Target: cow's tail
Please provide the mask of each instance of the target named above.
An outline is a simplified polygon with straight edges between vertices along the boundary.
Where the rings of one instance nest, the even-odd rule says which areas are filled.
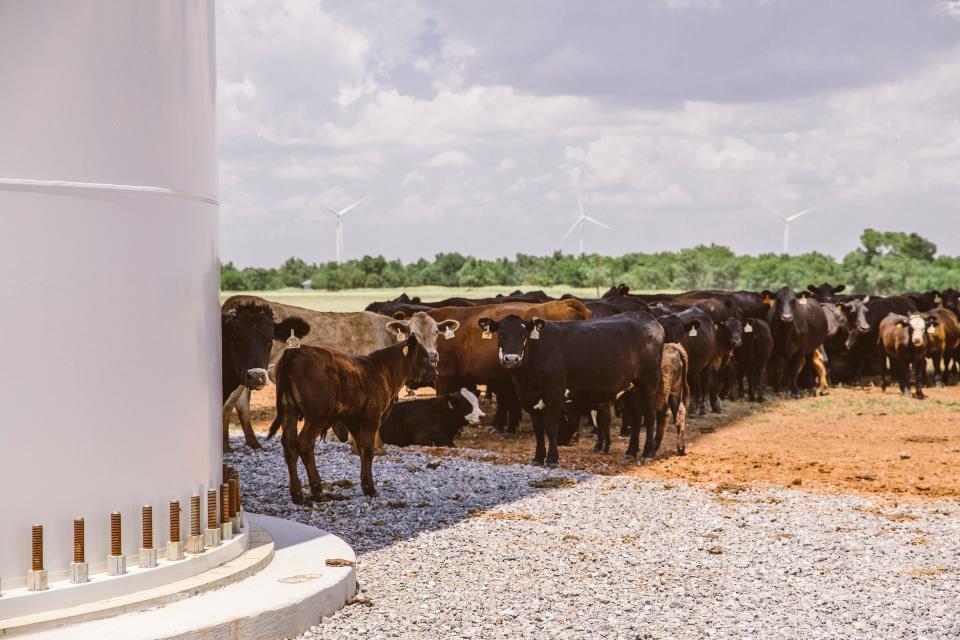
[[[290,393],[290,383],[287,371],[291,350],[286,350],[277,363],[275,368],[276,382],[276,415],[270,426],[266,439],[267,440],[271,439],[282,426],[284,419],[283,399],[285,394]]]

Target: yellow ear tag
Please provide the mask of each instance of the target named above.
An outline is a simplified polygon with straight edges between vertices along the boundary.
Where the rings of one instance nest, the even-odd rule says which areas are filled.
[[[539,340],[540,336],[540,333],[537,327],[535,326],[530,333],[530,339],[533,340]]]
[[[799,300],[799,304],[802,305],[806,305],[808,304],[807,299],[806,297],[801,297]]]
[[[402,348],[402,352],[403,356],[407,356],[409,352],[409,347],[410,346],[406,345]]]
[[[492,337],[492,332],[488,331],[483,331],[482,335],[482,339],[487,340],[491,339]]]
[[[696,327],[691,327],[691,328],[688,334],[689,336],[694,337],[698,336],[698,333]]]
[[[286,341],[286,348],[293,349],[299,348],[301,346],[301,342],[299,338],[295,334],[294,330],[291,329],[290,336]]]

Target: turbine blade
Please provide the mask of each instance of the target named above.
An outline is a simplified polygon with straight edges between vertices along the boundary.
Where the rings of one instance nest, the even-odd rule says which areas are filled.
[[[341,216],[359,205],[367,199],[367,197],[364,197],[354,203],[343,209],[338,212],[337,215]]]
[[[582,203],[581,195],[579,185],[579,181],[577,181],[576,188],[578,204],[580,215],[581,217],[585,217],[585,215]]]
[[[570,228],[561,238],[561,241],[565,239],[576,229],[578,225],[582,224],[584,218],[582,216],[576,220]]]
[[[787,218],[783,215],[780,211],[768,204],[764,204],[768,209],[784,222],[788,222]]]
[[[584,215],[583,219],[592,223],[611,230],[615,230],[614,228],[600,221],[588,216]]]
[[[324,208],[328,210],[327,211],[336,216],[339,216],[339,212],[334,209],[333,209],[328,206],[324,205]]]
[[[785,219],[786,222],[790,222],[814,210],[817,207],[813,207],[794,214],[790,216]]]

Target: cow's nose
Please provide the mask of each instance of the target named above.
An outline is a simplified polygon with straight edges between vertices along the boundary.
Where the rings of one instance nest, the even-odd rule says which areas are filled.
[[[786,322],[791,322],[793,318],[793,314],[781,314],[781,321]]]
[[[868,324],[861,324],[860,326],[860,330],[863,332],[867,332],[871,329],[870,328]]]
[[[519,361],[519,355],[515,354],[504,354],[501,359],[502,364],[508,366],[512,366],[516,365]]]
[[[266,369],[260,368],[246,370],[244,381],[244,385],[250,389],[255,390],[262,389],[266,384],[268,378]]]
[[[433,350],[428,352],[429,362],[434,366],[438,363],[439,359],[439,355],[437,351]]]

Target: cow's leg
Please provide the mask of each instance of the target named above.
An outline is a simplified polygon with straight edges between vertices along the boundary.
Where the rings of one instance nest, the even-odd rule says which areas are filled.
[[[641,463],[645,464],[652,461],[657,453],[656,422],[656,402],[655,398],[656,388],[659,381],[651,375],[648,380],[642,380],[637,390],[637,409],[646,428],[646,435],[644,449]],[[659,367],[657,367],[657,375],[659,375]]]
[[[655,450],[659,450],[664,433],[667,416],[668,406],[664,406],[662,409],[658,408],[656,412]]]
[[[291,499],[294,504],[302,505],[304,501],[303,489],[298,476],[297,464],[300,457],[299,453],[297,429],[297,411],[294,407],[292,410],[284,410],[281,441],[285,461],[288,467]]]
[[[633,389],[625,394],[622,398],[623,402],[623,412],[624,420],[629,420],[631,429],[628,446],[624,454],[625,459],[636,459],[639,451],[639,433],[642,426],[638,397],[639,389]]]
[[[685,455],[685,434],[686,408],[678,396],[671,396],[670,401],[671,410],[677,433],[677,451],[678,455]]]
[[[707,366],[704,371],[705,380],[704,387],[707,391],[709,398],[712,413],[723,413],[718,390],[719,382],[719,378],[723,372],[719,370],[715,370],[713,366]]]
[[[787,364],[787,372],[789,380],[791,397],[795,399],[801,398],[801,394],[799,388],[799,377],[806,363],[806,359],[803,355],[798,353],[791,358]]]
[[[916,358],[914,362],[915,392],[915,397],[918,399],[923,399],[926,397],[923,390],[922,378],[926,369],[926,357],[922,354]]]
[[[306,420],[304,426],[297,440],[298,452],[306,471],[311,492],[312,497],[316,500],[321,500],[323,496],[321,477],[317,468],[315,452],[317,435],[320,429],[310,422]]]
[[[822,355],[818,349],[814,351],[811,357],[811,363],[816,373],[817,383],[817,389],[815,393],[821,395],[821,396],[829,394],[829,388],[826,368],[824,360]]]
[[[596,450],[605,453],[609,453],[611,442],[611,435],[610,431],[611,419],[611,414],[608,407],[596,410],[597,443]]]
[[[511,436],[516,435],[522,418],[522,409],[519,398],[517,396],[515,391],[511,389],[506,396],[507,402],[507,417],[508,421],[506,433]]]
[[[223,452],[231,452],[232,448],[229,442],[229,425],[233,412],[236,407],[237,401],[245,387],[241,385],[232,391],[224,402],[222,417],[222,448]]]
[[[544,415],[544,424],[547,440],[547,444],[546,467],[555,468],[559,466],[559,453],[557,445],[558,438],[560,414],[563,406],[563,397],[559,394],[546,397],[542,400],[546,405],[543,411]]]
[[[364,422],[365,426],[352,432],[353,432],[359,453],[361,466],[360,473],[361,487],[365,496],[370,497],[374,497],[377,493],[372,471],[372,466],[374,455],[374,448],[376,436],[376,430],[369,426],[370,422]],[[374,420],[373,424],[377,424]]]
[[[262,447],[255,434],[252,426],[250,406],[251,398],[251,392],[248,388],[243,387],[236,403],[236,408],[239,419],[244,435],[245,441],[247,446],[253,449],[258,449]]]
[[[535,437],[536,445],[535,454],[531,464],[537,466],[543,466],[546,457],[545,436],[543,410],[536,409],[531,412],[531,419]]]
[[[499,432],[504,432],[508,419],[508,409],[505,402],[503,393],[498,389],[496,392],[496,408],[492,424],[492,428]]]
[[[887,358],[885,354],[881,354],[880,361],[880,370],[881,390],[884,394],[888,386],[887,381]]]
[[[934,382],[937,388],[941,388],[944,386],[942,373],[941,372],[941,368],[943,361],[943,352],[937,352],[932,355],[932,360],[934,372]]]

